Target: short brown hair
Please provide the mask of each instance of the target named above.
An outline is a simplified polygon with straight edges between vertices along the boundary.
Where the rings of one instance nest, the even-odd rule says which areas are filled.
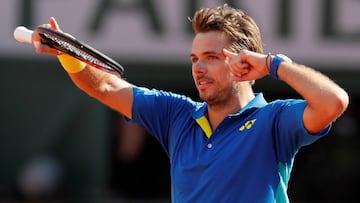
[[[232,51],[238,52],[242,49],[247,49],[256,52],[263,53],[262,41],[261,36],[260,30],[255,22],[251,17],[247,15],[241,10],[230,7],[226,4],[215,8],[202,8],[196,12],[191,20],[193,28],[195,34],[203,32],[215,31],[219,31],[225,33],[229,41]]]

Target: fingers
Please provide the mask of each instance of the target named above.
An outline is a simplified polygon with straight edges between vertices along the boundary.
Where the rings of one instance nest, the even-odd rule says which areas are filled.
[[[252,66],[247,60],[247,54],[246,50],[242,50],[238,53],[235,53],[230,51],[226,49],[223,49],[223,54],[224,54],[226,58],[225,63],[227,63],[230,70],[232,74],[232,81],[249,81],[254,79],[254,71]]]
[[[44,54],[57,55],[61,54],[61,52],[48,46],[44,44],[39,41],[34,41],[33,44],[35,48],[35,52],[39,54]]]
[[[249,71],[244,69],[248,68],[248,64],[241,61],[241,57],[240,54],[232,52],[226,49],[223,49],[223,54],[224,54],[226,58],[225,61],[228,65],[230,69],[231,72],[235,75],[242,75],[247,74],[245,73]]]
[[[55,18],[54,17],[50,17],[49,24],[50,22],[50,27],[55,30],[60,31],[61,31],[59,26]]]
[[[247,76],[248,77],[250,72],[250,68],[248,64],[244,63],[240,65],[236,64],[235,64],[231,66],[230,65],[230,70],[232,74],[232,80],[235,81],[241,81],[248,80]]]
[[[230,51],[224,48],[223,50],[223,54],[231,60],[232,59],[238,55],[239,54]]]
[[[59,26],[55,18],[54,17],[50,17],[49,22],[50,23],[43,24],[39,26],[42,27],[55,30],[57,31],[61,31]]]
[[[40,39],[39,33],[35,32],[34,31],[32,39],[33,45],[35,48],[35,52],[39,54],[44,54],[57,55],[61,54],[61,52],[46,45],[41,42],[41,37]],[[49,28],[57,31],[61,31],[59,26],[55,18],[53,17],[51,17],[48,24],[44,24],[40,26],[42,27]]]

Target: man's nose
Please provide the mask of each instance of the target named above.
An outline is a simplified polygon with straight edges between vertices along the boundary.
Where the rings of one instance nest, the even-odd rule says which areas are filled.
[[[205,73],[207,69],[205,64],[202,60],[198,60],[198,61],[192,64],[192,68],[193,72],[198,74],[201,73]]]

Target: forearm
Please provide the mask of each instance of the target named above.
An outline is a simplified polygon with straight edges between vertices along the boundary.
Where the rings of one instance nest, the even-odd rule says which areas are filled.
[[[133,98],[132,85],[124,80],[114,75],[105,72],[90,66],[87,66],[85,69],[77,73],[69,73],[70,77],[77,87],[78,87],[86,93],[91,96],[113,109],[121,113],[131,119],[131,111]]]

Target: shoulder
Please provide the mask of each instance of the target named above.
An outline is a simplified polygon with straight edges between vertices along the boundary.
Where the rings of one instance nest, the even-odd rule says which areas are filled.
[[[305,100],[299,99],[279,99],[270,102],[263,106],[257,109],[257,113],[267,117],[269,119],[279,120],[280,119],[285,121],[294,119],[300,122],[302,120],[302,116],[307,103]]]
[[[145,88],[146,87],[139,87],[135,86],[133,87],[134,97],[134,103],[137,103],[142,105],[146,104],[159,106],[163,105],[167,106],[168,105],[178,105],[178,107],[182,106],[182,105],[195,107],[199,104],[192,99],[189,97],[182,94],[162,90]]]
[[[279,99],[272,101],[267,104],[269,105],[265,105],[269,108],[276,108],[280,109],[289,108],[304,108],[306,106],[307,102],[305,100],[301,99]]]

